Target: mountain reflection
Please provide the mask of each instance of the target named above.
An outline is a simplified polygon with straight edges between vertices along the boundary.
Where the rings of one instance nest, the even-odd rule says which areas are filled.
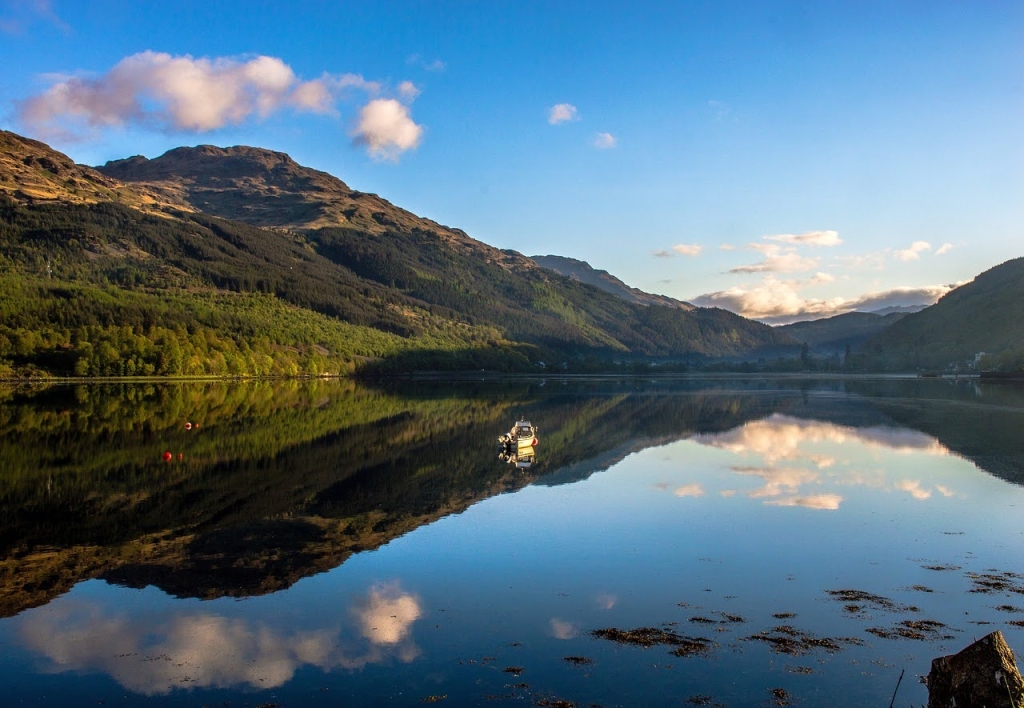
[[[144,610],[117,610],[80,601],[63,601],[25,615],[18,630],[25,647],[47,660],[46,672],[100,672],[110,676],[124,688],[145,695],[164,695],[177,688],[231,688],[245,686],[261,690],[285,685],[303,665],[326,671],[360,669],[367,665],[391,661],[412,662],[421,652],[412,639],[412,628],[422,613],[419,599],[394,583],[374,587],[338,617],[324,617],[325,628],[303,631],[287,631],[258,622],[222,616],[210,612],[178,613],[154,619]]]
[[[497,494],[517,491],[529,484],[554,485],[579,482],[646,448],[687,440],[723,452],[727,484],[682,478],[662,487],[679,498],[747,497],[775,506],[835,511],[848,501],[853,487],[877,489],[925,502],[958,493],[915,473],[888,479],[872,461],[876,455],[937,456],[956,454],[1009,481],[1024,483],[1024,394],[1013,388],[907,381],[631,381],[395,382],[371,385],[350,381],[287,381],[90,385],[0,389],[0,618],[44,604],[84,580],[96,578],[128,587],[155,586],[174,596],[206,599],[262,595],[286,589],[302,578],[336,568],[352,557]],[[388,622],[357,626],[358,635],[375,647],[409,650],[402,630],[418,618],[416,607],[383,587],[368,595],[367,607],[389,605]],[[513,464],[495,463],[494,434],[524,413],[543,431],[542,454]]]

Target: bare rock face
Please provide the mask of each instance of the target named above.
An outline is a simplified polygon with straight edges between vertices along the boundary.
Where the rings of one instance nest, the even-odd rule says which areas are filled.
[[[928,708],[1016,708],[1024,704],[1024,682],[1017,668],[1013,652],[1000,631],[995,631],[970,645],[957,654],[937,658],[933,660],[927,680],[929,695]]]

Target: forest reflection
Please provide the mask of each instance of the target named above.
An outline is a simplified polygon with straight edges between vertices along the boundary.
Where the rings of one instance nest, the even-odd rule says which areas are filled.
[[[957,493],[919,476],[885,477],[870,462],[872,455],[958,455],[1011,482],[1022,483],[1024,396],[1014,387],[942,386],[942,382],[718,381],[577,381],[393,382],[371,385],[349,380],[118,384],[0,388],[0,617],[43,604],[83,580],[98,578],[133,588],[154,585],[175,596],[205,598],[259,596],[292,586],[298,579],[337,567],[351,557],[492,496],[534,484],[553,485],[580,481],[645,448],[685,440],[730,454],[725,468],[736,482],[716,489],[705,480],[680,480],[665,487],[678,497],[746,496],[774,506],[837,510],[854,486],[898,492],[918,501]],[[543,440],[526,466],[498,460],[494,437],[525,413],[541,429]]]

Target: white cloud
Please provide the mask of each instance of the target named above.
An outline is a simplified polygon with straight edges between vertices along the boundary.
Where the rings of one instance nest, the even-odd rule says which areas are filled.
[[[394,99],[376,99],[371,101],[360,110],[357,124],[352,134],[356,142],[365,145],[373,158],[383,160],[396,160],[405,151],[417,147],[422,136],[423,129],[411,119],[408,107]]]
[[[818,259],[804,257],[795,252],[793,248],[783,249],[775,244],[763,244],[755,243],[748,246],[751,250],[756,250],[764,253],[764,260],[759,263],[741,266],[731,269],[730,273],[742,274],[747,273],[766,273],[799,272],[811,270],[817,267],[819,263]]]
[[[945,243],[935,251],[935,256],[941,256],[948,252],[954,248],[953,244],[949,243]]]
[[[421,91],[412,81],[403,81],[398,86],[398,92],[401,98],[409,102],[410,102],[420,95]]]
[[[907,262],[920,259],[920,253],[931,250],[931,245],[925,241],[915,241],[906,249],[893,251],[893,256],[899,260]]]
[[[931,496],[932,492],[921,488],[921,482],[918,480],[902,480],[895,485],[897,489],[907,492],[914,498],[918,500],[928,500]]]
[[[672,247],[673,251],[682,255],[689,256],[697,256],[702,252],[703,248],[701,245],[695,244],[678,244]]]
[[[825,231],[813,231],[798,235],[788,234],[782,234],[762,237],[766,240],[796,245],[817,246],[831,247],[840,245],[844,242],[840,239],[837,231],[829,230]]]
[[[596,134],[593,142],[594,146],[599,149],[610,149],[617,146],[617,139],[612,134],[605,132],[600,132]]]
[[[733,251],[737,248],[733,245],[728,243],[724,243],[719,246],[719,250],[728,251]]]
[[[701,484],[693,483],[695,484],[684,485],[677,488],[673,491],[673,494],[678,497],[696,497],[703,496],[705,492]]]
[[[555,618],[550,619],[550,627],[552,635],[556,638],[562,640],[569,640],[579,636],[579,628],[573,623]]]
[[[361,635],[376,645],[393,645],[401,643],[409,637],[412,625],[422,614],[419,599],[412,595],[405,593],[395,584],[373,586],[365,602],[354,611],[359,620]]]
[[[870,311],[892,306],[932,304],[953,288],[949,285],[940,285],[916,287],[901,287],[883,291],[869,292],[853,298],[836,297],[825,299],[804,297],[801,291],[810,286],[830,282],[835,278],[827,273],[819,273],[807,280],[782,280],[770,274],[759,283],[748,287],[737,286],[726,290],[708,293],[689,299],[693,304],[706,307],[721,307],[746,317],[774,324],[783,324],[802,320],[823,318],[857,310]]]
[[[204,132],[267,117],[282,110],[337,115],[335,104],[354,89],[375,98],[382,90],[381,84],[356,74],[325,75],[303,82],[281,58],[266,56],[243,59],[228,57],[211,58],[146,51],[124,58],[106,73],[98,76],[54,76],[48,89],[19,103],[18,116],[21,123],[37,134],[47,137],[74,138],[83,127],[92,130],[136,124],[172,131]],[[397,91],[406,100],[413,99],[419,90],[410,82],[402,82]],[[388,145],[409,144],[408,125],[406,132]],[[368,139],[371,149],[376,143]]]
[[[327,607],[316,630],[293,629],[205,612],[177,612],[169,615],[138,610],[132,603],[114,610],[99,605],[63,599],[20,617],[18,627],[21,643],[40,658],[48,672],[104,673],[126,689],[146,696],[165,695],[181,689],[208,688],[239,688],[265,690],[285,685],[302,667],[314,667],[325,672],[338,668],[357,670],[374,663],[411,662],[421,653],[411,637],[412,624],[422,615],[419,600],[393,584],[376,587],[348,613],[358,627],[345,623],[345,612],[333,613]]]
[[[565,122],[579,120],[578,111],[576,107],[567,103],[561,103],[553,106],[549,109],[549,113],[548,122],[553,125],[559,124]]]
[[[834,494],[820,494],[807,496],[781,498],[766,502],[766,504],[777,506],[798,506],[811,509],[822,510],[837,510],[843,499],[842,495]]]

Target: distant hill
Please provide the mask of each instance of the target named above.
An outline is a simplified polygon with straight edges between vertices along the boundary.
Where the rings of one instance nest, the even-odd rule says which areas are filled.
[[[297,165],[287,155],[257,148],[179,148],[151,161],[140,157],[109,163],[98,173],[39,143],[6,133],[0,196],[0,374],[43,372],[86,375],[315,373],[455,369],[540,370],[541,363],[620,359],[747,358],[795,352],[796,343],[783,333],[721,309],[637,304],[546,269],[519,253],[495,249],[459,231],[416,216],[373,195],[356,192],[335,177]]]
[[[917,313],[910,314],[864,343],[864,365],[889,369],[943,369],[951,365],[970,366],[980,351],[989,354],[982,366],[1009,370],[1024,369],[1024,258],[1016,258],[983,272],[972,281],[949,292],[935,304]]]
[[[918,305],[895,306],[891,306],[875,310],[868,311],[872,314],[881,315],[883,316],[896,313],[908,314],[918,312],[930,306],[929,304],[916,304]]]
[[[799,342],[806,342],[813,353],[827,355],[844,353],[848,345],[852,349],[856,349],[868,339],[906,316],[900,312],[883,315],[871,313],[852,312],[832,317],[783,325],[777,328]]]
[[[694,305],[665,296],[647,293],[627,285],[618,278],[603,270],[594,269],[588,262],[556,255],[530,257],[542,267],[587,284],[592,285],[629,302],[644,305],[658,305],[694,311]]]

